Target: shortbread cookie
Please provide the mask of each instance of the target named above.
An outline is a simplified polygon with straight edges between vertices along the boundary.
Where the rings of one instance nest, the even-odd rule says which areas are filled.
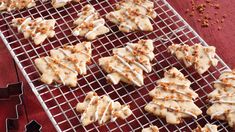
[[[199,126],[194,130],[192,131],[195,132],[218,132],[217,127],[217,125],[213,125],[208,123],[209,124],[206,124],[203,128],[200,126]]]
[[[54,8],[59,8],[64,6],[69,3],[73,1],[75,2],[79,2],[81,0],[52,0],[52,2],[51,3]]]
[[[150,61],[153,60],[154,56],[153,51],[154,49],[152,40],[139,40],[138,43],[127,43],[127,46],[123,48],[117,48],[113,49],[113,56],[100,58],[99,60],[99,64],[108,74],[106,79],[115,85],[119,83],[119,81],[121,81],[138,86],[140,86],[144,85],[144,81],[143,72],[144,70],[147,74],[148,73],[152,71],[152,67]]]
[[[157,126],[156,126],[151,125],[147,128],[142,129],[142,132],[159,132],[159,130]]]
[[[166,118],[167,123],[172,124],[177,124],[181,123],[182,119],[182,118],[186,118],[191,117],[197,118],[198,115],[202,114],[202,111],[194,104],[193,99],[197,98],[199,96],[191,89],[190,88],[191,82],[186,78],[185,78],[183,74],[175,68],[173,68],[167,71],[166,71],[163,78],[157,81],[158,86],[149,93],[150,96],[153,97],[153,100],[145,106],[145,110],[148,112],[161,117]]]
[[[211,116],[212,119],[216,119],[229,121],[228,122],[229,126],[234,128],[235,130],[235,70],[231,71],[224,71],[220,76],[218,80],[214,84],[215,90],[208,95],[208,97],[213,105],[207,109],[207,114]]]
[[[91,43],[89,42],[84,42],[73,46],[65,46],[62,48],[54,49],[50,51],[50,56],[43,57],[35,59],[35,62],[36,66],[42,74],[41,79],[41,81],[47,84],[51,84],[54,82],[61,83],[65,85],[73,87],[77,86],[77,76],[78,74],[82,75],[86,74],[86,64],[90,62],[91,56]]]
[[[100,97],[94,92],[89,92],[86,97],[84,101],[85,102],[79,103],[77,104],[76,109],[78,112],[82,113],[81,117],[82,125],[85,126],[86,126],[97,121],[101,125],[109,121],[114,121],[118,118],[125,119],[131,115],[132,113],[128,105],[122,105],[118,102],[117,101],[113,101],[110,97],[103,95],[105,96]]]
[[[36,4],[34,0],[1,0],[0,5],[0,11],[7,11],[18,10],[26,8],[30,8],[36,5]]]
[[[56,21],[53,19],[45,20],[42,18],[37,18],[33,20],[29,17],[26,18],[17,18],[12,20],[12,26],[17,28],[19,33],[20,32],[24,34],[25,39],[32,38],[32,39],[36,45],[38,45],[45,41],[47,37],[51,38],[54,37],[55,33],[54,29]]]
[[[106,15],[106,18],[110,21],[118,25],[119,25],[119,30],[123,32],[140,31],[153,31],[153,28],[151,24],[150,19],[153,19],[157,17],[156,13],[153,8],[154,8],[154,3],[148,0],[123,0],[116,5],[116,11],[111,12]]]
[[[77,26],[73,31],[73,35],[76,36],[83,36],[89,40],[94,40],[98,36],[106,33],[110,31],[109,30],[105,25],[105,20],[102,18],[101,18],[99,14],[96,10],[92,5],[87,5],[83,7],[81,12],[79,14],[79,18],[74,21],[74,25],[78,25]]]
[[[216,50],[214,46],[203,46],[199,44],[195,44],[191,46],[188,45],[174,44],[170,46],[169,45],[168,49],[171,54],[174,54],[179,60],[183,60],[183,61],[186,66],[187,67],[194,66],[194,67],[200,75],[201,74],[202,74],[209,69],[210,66],[216,66],[218,62],[218,61],[215,57],[215,50]]]

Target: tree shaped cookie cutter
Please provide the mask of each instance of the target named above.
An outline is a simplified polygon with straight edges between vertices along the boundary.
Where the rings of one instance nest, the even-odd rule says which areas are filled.
[[[22,101],[23,91],[23,83],[21,82],[16,83],[8,84],[6,87],[0,88],[0,100],[11,100],[12,98],[17,96],[17,102],[18,102],[15,107],[15,113],[13,117],[10,117],[6,118],[6,130],[7,132],[14,131],[18,130],[19,122],[18,124],[19,119],[18,121],[20,115],[19,112],[22,108],[21,108],[23,105]],[[25,125],[25,128],[27,132],[32,130],[39,131],[40,131],[41,127],[41,125],[35,121],[34,120]]]

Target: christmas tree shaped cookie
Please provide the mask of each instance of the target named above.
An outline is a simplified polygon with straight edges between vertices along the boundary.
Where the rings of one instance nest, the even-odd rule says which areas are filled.
[[[0,11],[3,11],[8,10],[6,11],[18,10],[26,8],[30,8],[36,5],[35,1],[33,0],[1,0],[0,3]]]
[[[198,126],[195,130],[194,128],[193,132],[218,132],[217,127],[218,126],[214,125],[207,123],[203,128],[200,126]]]
[[[215,47],[211,46],[203,46],[199,44],[195,44],[191,46],[188,45],[174,44],[170,46],[169,47],[168,49],[170,53],[176,55],[176,56],[179,60],[183,60],[183,61],[186,66],[187,67],[194,66],[194,67],[200,75],[201,74],[202,74],[209,69],[210,66],[216,66],[218,62],[218,61],[215,57]]]
[[[28,18],[17,18],[12,20],[12,26],[17,28],[19,33],[20,32],[23,33],[23,34],[26,39],[31,38],[33,38],[32,39],[36,45],[38,45],[45,41],[45,39],[49,37],[50,38],[54,37],[55,33],[54,29],[56,21],[53,19],[45,20],[41,18],[37,18],[33,20],[31,18],[27,17]]]
[[[148,0],[123,0],[116,5],[116,11],[111,12],[106,15],[106,18],[110,21],[118,25],[120,31],[124,32],[141,31],[153,31],[153,28],[151,24],[150,19],[154,19],[156,17],[156,13],[153,8],[154,8],[154,3]]]
[[[154,57],[153,51],[154,49],[152,40],[139,40],[138,43],[127,43],[127,46],[122,48],[117,48],[113,49],[113,56],[100,58],[99,61],[99,65],[108,73],[107,78],[107,80],[116,85],[117,84],[121,81],[138,86],[140,86],[144,85],[144,82],[143,71],[147,73],[151,72],[152,71],[152,67],[150,62]]]
[[[159,132],[159,130],[157,126],[150,125],[149,127],[142,129],[142,132]]]
[[[41,79],[41,81],[47,84],[51,84],[54,82],[61,83],[68,86],[75,87],[77,84],[77,75],[79,74],[83,75],[86,74],[86,64],[90,62],[91,54],[91,43],[89,42],[84,42],[73,46],[65,46],[62,48],[55,49],[50,51],[50,56],[43,57],[35,59],[35,62],[36,66],[42,74]]]
[[[172,68],[164,73],[164,78],[161,79],[157,81],[158,86],[149,93],[149,94],[153,99],[152,101],[145,106],[145,110],[148,112],[160,117],[166,118],[167,123],[172,124],[177,124],[181,123],[182,119],[182,118],[186,118],[191,117],[197,118],[198,115],[202,114],[202,111],[194,104],[193,99],[197,98],[199,96],[191,89],[190,88],[191,82],[187,79],[186,79],[182,73],[175,68]]]
[[[97,93],[93,92],[89,92],[86,97],[84,101],[85,102],[79,103],[77,104],[76,109],[78,112],[82,113],[81,117],[82,125],[85,126],[86,126],[97,121],[101,125],[109,121],[114,121],[118,118],[125,119],[131,115],[132,113],[128,105],[121,105],[119,102],[115,101],[114,101],[109,97],[105,95],[101,97],[98,96]]]
[[[83,7],[81,13],[79,13],[79,18],[74,21],[74,25],[78,25],[77,26],[73,31],[73,35],[76,36],[83,36],[87,39],[89,40],[93,40],[97,38],[97,36],[104,34],[108,32],[109,32],[109,30],[105,25],[105,20],[102,18],[101,18],[99,14],[96,10],[92,5],[87,5]]]
[[[208,95],[208,97],[213,105],[207,109],[207,114],[210,115],[212,119],[225,120],[228,122],[229,126],[235,128],[235,70],[231,71],[224,71],[220,76],[217,82],[216,80],[214,84],[215,90]]]
[[[76,2],[80,2],[80,0],[52,0],[52,2],[51,3],[54,8],[59,8],[64,6],[69,3],[73,1]]]

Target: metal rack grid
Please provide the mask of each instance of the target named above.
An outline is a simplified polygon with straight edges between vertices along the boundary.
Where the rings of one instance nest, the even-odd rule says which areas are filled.
[[[155,10],[158,14],[157,18],[152,21],[154,32],[141,32],[123,33],[118,30],[117,26],[107,21],[106,25],[110,28],[111,32],[100,37],[92,42],[92,64],[88,66],[88,74],[83,76],[78,76],[78,87],[74,88],[70,88],[58,84],[53,86],[46,85],[40,82],[40,73],[36,68],[33,62],[36,58],[48,55],[49,50],[59,47],[65,44],[75,44],[86,40],[84,38],[74,37],[71,33],[72,29],[74,28],[72,24],[81,8],[87,4],[92,4],[103,17],[109,12],[114,10],[114,5],[119,0],[95,0],[89,1],[81,0],[81,2],[69,4],[62,8],[54,9],[49,2],[36,1],[37,6],[26,10],[16,11],[9,13],[2,13],[0,21],[1,37],[12,55],[42,106],[55,127],[57,131],[140,131],[141,129],[150,125],[157,125],[161,131],[187,131],[195,129],[198,123],[203,126],[208,122],[219,125],[218,131],[229,131],[230,129],[227,123],[221,121],[211,120],[209,116],[205,113],[206,109],[210,106],[207,101],[207,94],[213,90],[213,83],[223,70],[227,70],[230,68],[217,56],[220,61],[217,67],[213,67],[201,76],[192,68],[187,68],[173,56],[167,52],[167,47],[173,43],[182,43],[191,45],[196,43],[207,44],[183,19],[169,4],[166,0],[155,0]],[[174,66],[179,69],[192,83],[191,87],[199,94],[199,98],[195,100],[196,104],[200,107],[203,112],[197,119],[185,119],[180,125],[168,125],[165,120],[154,116],[144,111],[144,106],[152,99],[148,96],[148,92],[153,89],[156,85],[155,83],[157,79],[162,78],[165,70]],[[128,42],[135,42],[143,38],[154,39],[155,52],[155,57],[152,62],[153,66],[153,71],[149,74],[145,74],[145,85],[141,87],[136,87],[121,83],[115,86],[107,83],[105,78],[106,74],[97,64],[99,58],[111,55],[114,47],[123,47]],[[122,104],[129,104],[134,114],[124,120],[118,120],[114,122],[110,122],[100,126],[94,123],[86,127],[81,126],[80,119],[81,114],[75,111],[75,107],[77,103],[83,101],[88,91],[94,91],[101,95],[106,94],[116,101],[118,101]],[[52,18],[56,20],[56,34],[54,38],[48,39],[42,44],[38,46],[34,45],[31,40],[24,39],[23,35],[10,26],[11,19],[18,17],[27,17],[29,16],[33,18],[42,17],[48,19]]]

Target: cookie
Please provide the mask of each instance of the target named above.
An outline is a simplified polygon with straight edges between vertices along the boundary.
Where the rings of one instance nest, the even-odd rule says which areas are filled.
[[[124,32],[141,31],[153,31],[153,28],[151,23],[150,20],[156,18],[157,15],[155,11],[154,10],[154,3],[148,0],[123,0],[116,5],[116,11],[111,12],[106,15],[106,18],[113,23],[117,24],[120,31]]]
[[[85,126],[86,126],[97,121],[99,125],[101,125],[109,121],[113,122],[114,121],[118,118],[123,119],[125,119],[131,115],[132,113],[128,105],[121,105],[119,102],[115,101],[114,101],[109,97],[105,95],[100,97],[94,92],[89,92],[86,97],[84,101],[82,103],[78,103],[76,106],[76,110],[81,113],[82,113],[81,117],[82,125]]]
[[[212,119],[224,120],[228,122],[229,126],[234,128],[235,130],[235,70],[231,71],[224,71],[220,76],[218,80],[214,82],[214,86],[215,90],[208,95],[208,97],[211,104],[212,102],[212,106],[209,107],[207,111],[207,114],[211,116]]]
[[[33,0],[1,0],[0,5],[0,11],[5,11],[20,10],[26,8],[30,8],[36,5],[35,1]]]
[[[203,127],[199,126],[195,129],[194,128],[193,132],[218,132],[217,127],[217,125],[213,125],[208,123],[202,128]]]
[[[166,118],[166,122],[170,124],[177,124],[181,123],[182,119],[192,117],[196,119],[198,115],[202,114],[202,111],[194,104],[193,99],[197,98],[199,96],[191,89],[190,88],[191,82],[186,78],[185,78],[183,74],[175,68],[173,66],[173,68],[169,70],[164,73],[164,78],[161,79],[157,81],[157,87],[151,91],[150,91],[149,95],[153,98],[153,100],[145,106],[145,110],[148,112],[160,117]]]
[[[108,29],[105,25],[105,20],[102,18],[101,18],[99,14],[96,10],[92,5],[87,5],[83,7],[81,12],[79,14],[79,18],[74,21],[74,25],[78,26],[73,30],[73,35],[76,36],[82,36],[89,40],[93,40],[97,38],[98,36],[109,32],[109,27]]]
[[[139,40],[138,43],[127,43],[127,46],[122,48],[114,48],[113,51],[114,56],[104,57],[99,59],[99,65],[108,73],[107,77],[106,77],[108,81],[115,85],[122,81],[126,83],[131,84],[138,86],[140,86],[144,85],[144,81],[143,72],[149,73],[152,71],[152,67],[150,61],[153,60],[154,56],[153,50],[154,50],[153,44],[153,40]]]
[[[51,3],[54,8],[58,8],[63,7],[69,3],[73,1],[76,2],[80,2],[80,0],[52,0]]]
[[[78,74],[83,75],[87,73],[86,70],[86,66],[88,62],[89,64],[91,57],[91,43],[89,42],[85,42],[72,46],[65,46],[62,48],[54,49],[50,51],[50,56],[43,57],[35,59],[35,64],[38,69],[42,74],[41,79],[41,81],[47,84],[52,84],[53,82],[62,83],[62,84],[67,86],[76,87],[77,85],[77,76]]]
[[[195,70],[200,74],[202,74],[209,69],[210,66],[216,66],[218,62],[218,61],[215,57],[215,50],[216,50],[214,46],[203,46],[199,44],[195,44],[191,46],[188,45],[174,44],[170,46],[169,45],[168,49],[170,53],[175,55],[178,59],[183,61],[186,66],[187,67],[194,66]]]
[[[25,39],[32,38],[32,39],[36,45],[38,45],[42,43],[47,39],[45,38],[50,38],[54,37],[55,33],[55,31],[54,30],[56,21],[53,19],[45,20],[42,18],[37,18],[32,20],[30,17],[25,17],[27,18],[16,18],[12,20],[12,26],[17,28],[18,32],[22,32],[25,38]]]
[[[156,126],[151,125],[147,128],[142,129],[142,132],[159,132],[159,130],[157,126]]]

